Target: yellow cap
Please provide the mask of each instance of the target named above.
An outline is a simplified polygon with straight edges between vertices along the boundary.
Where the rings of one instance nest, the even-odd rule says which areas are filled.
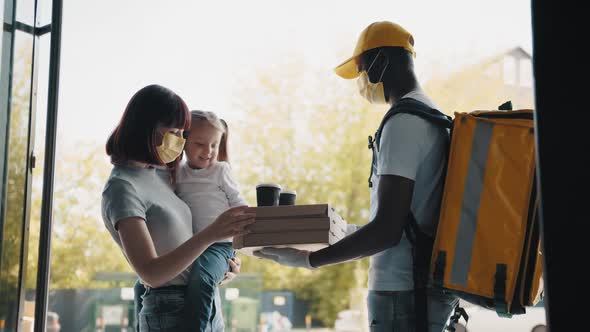
[[[410,52],[415,56],[415,52],[413,48],[414,42],[413,36],[400,25],[386,21],[381,22],[374,22],[362,31],[356,45],[353,55],[351,57],[335,68],[335,73],[346,79],[350,79],[358,77],[359,75],[355,61],[356,57],[369,50],[380,47],[402,47]]]

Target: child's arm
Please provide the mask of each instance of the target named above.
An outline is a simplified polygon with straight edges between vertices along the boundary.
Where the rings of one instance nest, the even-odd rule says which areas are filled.
[[[247,201],[245,200],[240,191],[238,183],[235,180],[231,172],[231,168],[229,164],[225,162],[221,162],[222,169],[221,172],[220,181],[222,190],[224,191],[228,199],[229,206],[232,207],[237,206],[248,205]]]

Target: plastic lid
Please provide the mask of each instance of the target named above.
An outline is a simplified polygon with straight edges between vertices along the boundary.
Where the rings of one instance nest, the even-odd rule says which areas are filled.
[[[286,194],[291,194],[296,195],[296,191],[294,190],[283,190],[282,189],[281,194],[285,193]]]
[[[263,187],[272,187],[280,189],[282,189],[283,188],[279,185],[274,183],[261,183],[257,185],[256,188]]]

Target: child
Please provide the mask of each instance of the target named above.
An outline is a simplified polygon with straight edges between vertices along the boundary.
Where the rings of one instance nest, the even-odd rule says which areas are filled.
[[[192,213],[193,233],[200,231],[211,223],[222,213],[231,207],[244,205],[248,205],[240,193],[238,186],[233,178],[228,160],[227,146],[228,130],[226,123],[211,112],[199,111],[191,111],[191,129],[185,133],[186,141],[184,149],[186,160],[180,164],[176,177],[176,193],[189,207]],[[187,331],[204,331],[211,316],[215,289],[229,269],[228,260],[236,256],[232,246],[231,237],[225,241],[216,243],[212,245],[196,259],[192,266],[185,299]]]

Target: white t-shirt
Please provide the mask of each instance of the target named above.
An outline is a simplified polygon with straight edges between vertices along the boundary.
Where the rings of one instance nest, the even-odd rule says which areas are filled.
[[[446,148],[449,138],[447,130],[437,126],[417,116],[403,113],[396,115],[388,120],[382,130],[379,149],[376,153],[376,167],[373,171],[371,192],[370,221],[375,218],[378,208],[378,198],[379,176],[384,175],[395,175],[404,177],[415,181],[411,210],[422,230],[432,236],[435,232],[437,227],[444,175],[444,167],[447,159]],[[404,235],[399,244],[394,247],[371,256],[368,286],[370,290],[400,291],[413,289],[411,245]],[[407,94],[403,98],[408,97],[418,100],[433,108],[438,109],[436,105],[424,93],[420,88]]]
[[[248,204],[241,194],[237,183],[233,178],[230,165],[226,162],[216,162],[209,167],[204,169],[191,169],[186,162],[182,162],[177,172],[176,185],[176,193],[190,208],[192,215],[192,219],[193,233],[200,231],[215,221],[218,216],[229,208]],[[231,239],[227,239],[224,241],[231,241]]]

